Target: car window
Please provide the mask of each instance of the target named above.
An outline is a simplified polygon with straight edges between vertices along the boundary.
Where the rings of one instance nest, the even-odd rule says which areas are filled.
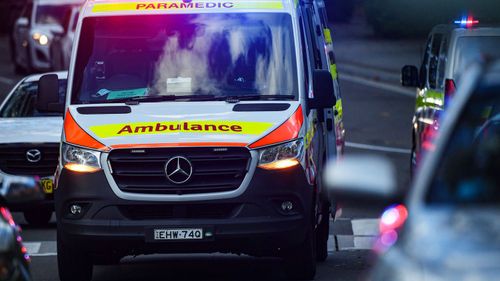
[[[421,67],[420,66],[420,71],[419,75],[420,79],[420,88],[423,88],[427,86],[428,62],[429,64],[430,51],[432,39],[432,37],[430,37],[427,42],[425,46],[425,49]]]
[[[446,146],[445,152],[441,158],[433,181],[427,195],[428,204],[466,205],[473,204],[500,204],[500,87],[495,88],[484,88],[477,91],[468,103],[457,123]]]
[[[39,5],[36,9],[35,22],[38,24],[57,24],[63,27],[65,16],[71,11],[72,5]]]
[[[437,79],[439,58],[441,44],[443,36],[442,34],[435,34],[433,39],[432,44],[429,62],[429,72],[428,76],[429,82],[429,87],[433,89],[436,89],[438,81]]]
[[[472,63],[491,60],[500,58],[500,36],[468,36],[466,37],[462,37],[457,40],[457,44],[455,56],[454,71],[453,70],[454,75],[458,75]]]
[[[25,82],[20,85],[17,88],[4,105],[0,111],[0,117],[6,118],[11,117],[27,117],[50,116],[62,116],[62,113],[44,112],[38,112],[36,109],[36,102],[38,90],[38,82]],[[67,80],[59,80],[59,93],[60,97],[59,102],[63,104],[65,97],[67,82]]]
[[[444,90],[445,84],[444,86],[445,78],[445,74],[447,59],[447,55],[448,41],[445,37],[442,41],[441,49],[439,55],[438,71],[437,80],[437,88],[440,90]]]

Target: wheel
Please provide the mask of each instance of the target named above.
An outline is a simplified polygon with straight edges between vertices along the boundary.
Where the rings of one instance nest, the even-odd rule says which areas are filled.
[[[328,255],[328,244],[329,234],[330,212],[328,203],[324,203],[322,209],[322,220],[318,227],[316,231],[316,260],[319,262],[323,262],[327,259]]]
[[[92,279],[93,265],[89,255],[85,253],[84,249],[73,243],[60,231],[58,226],[57,235],[57,254],[59,277],[61,281],[89,281]]]
[[[288,251],[284,257],[285,267],[286,274],[289,279],[294,280],[313,280],[316,273],[316,251],[315,234],[313,229],[311,228],[307,235],[305,240],[299,245],[295,248]]]
[[[32,225],[39,226],[47,225],[49,222],[52,216],[52,210],[50,209],[35,209],[27,211],[24,212],[24,216],[27,222]]]

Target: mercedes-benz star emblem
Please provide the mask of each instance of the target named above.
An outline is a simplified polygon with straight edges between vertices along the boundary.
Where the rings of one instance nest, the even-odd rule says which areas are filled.
[[[28,162],[35,163],[39,162],[41,159],[41,152],[37,149],[31,149],[26,152],[26,158]]]
[[[191,162],[187,158],[180,156],[175,156],[168,160],[165,166],[165,170],[166,176],[168,180],[175,184],[182,184],[186,182],[191,178],[193,169]]]

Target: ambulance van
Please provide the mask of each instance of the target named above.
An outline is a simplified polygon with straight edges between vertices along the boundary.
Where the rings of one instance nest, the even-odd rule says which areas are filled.
[[[331,37],[316,1],[276,0],[272,1],[238,0],[131,2],[124,0],[90,0],[84,6],[78,23],[70,66],[59,165],[55,177],[55,207],[57,218],[57,249],[60,280],[91,280],[93,265],[118,263],[122,257],[160,253],[230,253],[283,258],[285,271],[291,279],[311,279],[315,276],[316,261],[326,260],[329,223],[329,202],[320,180],[325,161],[337,158],[342,148],[343,136],[336,137],[342,130],[340,93],[336,89],[336,71],[332,59]],[[41,78],[37,106],[44,111],[61,109],[55,95],[56,79],[52,74]]]

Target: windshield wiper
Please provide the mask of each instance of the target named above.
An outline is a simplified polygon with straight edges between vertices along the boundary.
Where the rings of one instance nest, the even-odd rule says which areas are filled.
[[[199,101],[203,101],[216,100],[216,97],[213,95],[156,95],[154,96],[139,96],[127,98],[109,100],[109,102],[114,102],[119,103],[123,102],[129,105],[136,104],[143,102],[150,102],[173,101],[182,100]]]
[[[229,103],[238,103],[239,101],[252,100],[293,100],[296,98],[295,95],[240,95],[238,96],[229,96],[225,97],[225,101]]]

